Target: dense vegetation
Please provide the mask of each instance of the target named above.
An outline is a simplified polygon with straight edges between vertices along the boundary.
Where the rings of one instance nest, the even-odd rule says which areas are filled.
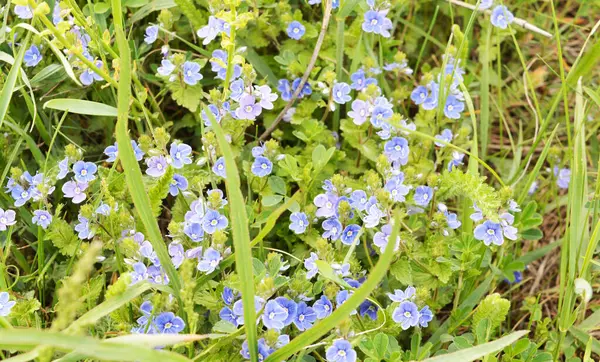
[[[8,361],[239,361],[523,361],[595,361],[600,355],[600,306],[593,296],[598,287],[599,193],[600,59],[598,1],[456,0],[281,0],[8,0],[0,10],[0,171],[0,359]]]

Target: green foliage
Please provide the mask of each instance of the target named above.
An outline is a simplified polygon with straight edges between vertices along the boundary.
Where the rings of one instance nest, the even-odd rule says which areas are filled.
[[[493,330],[499,327],[501,323],[505,320],[510,308],[510,301],[501,297],[497,292],[493,294],[489,295],[482,301],[480,303],[474,312],[472,324],[475,328],[479,328],[480,323],[484,320],[487,320],[489,324],[487,327],[489,330]]]
[[[70,256],[74,256],[81,245],[81,241],[74,232],[72,226],[60,217],[60,210],[63,209],[59,206],[51,224],[50,225],[48,230],[45,235],[45,240],[49,240],[63,255]]]
[[[167,196],[169,192],[169,188],[172,180],[173,179],[174,169],[173,167],[168,167],[164,175],[159,178],[157,183],[151,187],[148,193],[151,207],[153,215],[156,217],[160,216],[162,202]]]
[[[460,196],[468,198],[476,204],[481,210],[484,215],[489,219],[496,220],[498,216],[498,210],[503,203],[500,195],[495,189],[485,182],[485,177],[463,172],[460,170],[454,170],[451,172],[444,172],[440,178],[438,195],[442,201],[448,198]]]
[[[202,84],[198,84],[194,86],[187,85],[180,81],[178,80],[172,82],[168,82],[166,85],[171,93],[171,97],[175,100],[178,105],[186,108],[193,112],[197,112],[202,96]],[[187,0],[177,0],[180,1],[189,1]]]

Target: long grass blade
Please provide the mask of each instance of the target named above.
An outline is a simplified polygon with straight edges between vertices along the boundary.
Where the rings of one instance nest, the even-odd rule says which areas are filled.
[[[16,86],[17,80],[21,67],[22,61],[23,63],[24,54],[28,47],[29,42],[31,38],[31,33],[28,33],[25,39],[21,45],[20,49],[14,62],[4,82],[4,84],[0,93],[0,127],[2,126],[5,118],[7,114],[8,108],[14,91]]]
[[[239,174],[232,149],[226,139],[223,131],[211,112],[205,107],[205,112],[209,117],[219,145],[225,159],[226,177],[225,181],[228,199],[231,206],[230,211],[232,234],[235,254],[236,270],[241,282],[241,291],[243,304],[244,322],[248,344],[252,361],[258,361],[256,322],[256,313],[254,303],[254,278],[250,237],[244,199],[241,190]]]
[[[43,106],[43,108],[48,108],[63,111],[68,111],[71,113],[96,116],[104,116],[117,117],[118,113],[117,108],[97,102],[84,100],[63,98],[48,100]]]

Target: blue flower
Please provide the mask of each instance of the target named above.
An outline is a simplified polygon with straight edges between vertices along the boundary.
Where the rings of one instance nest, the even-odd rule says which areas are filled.
[[[426,306],[420,310],[419,313],[419,319],[418,324],[422,327],[427,327],[429,322],[433,319],[433,314],[429,308],[430,307]]]
[[[348,102],[352,99],[349,94],[351,89],[349,85],[343,82],[339,82],[334,84],[332,92],[334,102],[338,103],[339,104],[344,104]]]
[[[209,209],[206,213],[203,218],[202,226],[205,232],[209,234],[213,234],[218,230],[224,230],[228,225],[228,219],[217,211]]]
[[[223,320],[224,320],[232,324],[237,327],[238,326],[237,317],[232,310],[228,307],[224,307],[220,310],[219,315],[219,317]]]
[[[0,295],[0,317],[7,317],[16,303],[15,301],[10,301],[10,297],[8,293],[6,292],[1,292]]]
[[[44,210],[35,210],[33,213],[34,215],[32,219],[32,223],[40,226],[44,229],[46,229],[50,224],[52,220],[52,216],[48,211]]]
[[[215,121],[219,124],[222,118],[222,117],[221,113],[219,109],[216,105],[211,104],[207,106],[210,112],[214,117]],[[205,126],[209,127],[212,125],[209,116],[205,111],[206,110],[202,110],[201,113],[201,117],[204,121]]]
[[[28,201],[31,199],[32,195],[30,191],[25,189],[20,185],[16,185],[12,188],[11,192],[11,196],[15,201],[14,205],[16,206],[14,207],[19,207],[23,205]]]
[[[174,64],[168,59],[164,59],[162,60],[161,61],[161,66],[157,68],[157,73],[162,76],[169,76],[175,69],[176,68]]]
[[[240,99],[239,103],[239,107],[235,113],[238,119],[247,120],[254,120],[260,115],[262,111],[262,107],[256,101],[255,97],[248,94],[244,94]]]
[[[452,141],[453,137],[452,131],[449,129],[444,129],[441,133],[441,134],[435,136],[436,139],[449,143]],[[446,146],[445,144],[437,142],[435,142],[435,145],[442,148]]]
[[[193,86],[197,84],[203,77],[200,73],[201,68],[199,64],[191,61],[186,61],[182,66],[183,79],[186,84]]]
[[[437,108],[438,104],[439,90],[439,85],[435,82],[431,81],[428,85],[429,91],[430,91],[429,95],[424,101],[422,104],[423,109],[428,110],[432,110],[436,108]]]
[[[322,237],[326,239],[330,238],[332,240],[337,240],[340,236],[342,232],[342,225],[339,220],[333,217],[323,221],[322,226],[325,231],[322,236]]]
[[[225,50],[218,49],[213,51],[211,61],[211,70],[217,73],[216,79],[225,80],[228,61],[228,54]],[[234,64],[232,78],[229,80],[232,81],[240,77],[242,69],[239,64]]]
[[[0,231],[4,231],[7,230],[7,227],[16,224],[16,220],[15,219],[16,215],[15,211],[11,210],[7,210],[5,211],[4,209],[0,208]]]
[[[307,276],[306,274],[307,279],[312,279],[318,272],[318,267],[316,264],[317,259],[318,261],[318,256],[315,252],[311,252],[311,256],[308,258],[304,260],[304,265],[307,270]]]
[[[360,225],[352,224],[347,226],[346,226],[341,235],[341,239],[342,243],[348,245],[352,245],[355,241],[358,236],[361,229]]]
[[[387,120],[392,117],[393,113],[392,109],[386,105],[378,105],[376,104],[372,111],[370,119],[371,124],[377,128],[381,128],[383,122]],[[383,97],[378,97],[381,98]]]
[[[160,177],[164,175],[168,166],[166,158],[162,155],[158,156],[153,156],[145,160],[148,167],[146,171],[148,175],[156,178]]]
[[[392,230],[392,224],[385,224],[381,229],[381,231],[376,232],[373,238],[373,242],[375,246],[376,246],[380,249],[380,253],[384,252],[387,246]],[[400,241],[400,237],[397,237],[395,246],[393,251],[397,251],[399,249]]]
[[[114,145],[109,146],[105,148],[104,153],[104,154],[108,156],[107,162],[114,162],[116,159],[118,155],[118,147],[117,143],[114,143]],[[145,153],[141,150],[136,142],[137,141],[131,140],[131,144],[134,151],[135,157],[137,161],[141,161]]]
[[[176,269],[180,267],[184,260],[184,250],[183,245],[178,242],[173,242],[169,244],[168,248],[168,252],[171,257],[171,260],[174,265]]]
[[[416,290],[414,287],[410,286],[403,291],[398,289],[394,290],[394,294],[388,293],[387,292],[387,296],[394,302],[399,302],[399,303],[403,302],[407,300],[411,300],[415,297]]]
[[[502,226],[503,236],[511,240],[515,241],[517,238],[518,229],[512,225],[514,221],[514,217],[512,214],[505,212],[500,215],[500,223]]]
[[[269,355],[275,350],[269,347],[266,343],[264,338],[260,338],[258,342],[257,349],[258,347],[258,361],[262,361],[266,360]],[[243,358],[248,360],[251,358],[247,340],[245,340],[242,345],[242,349],[240,353],[243,357]]]
[[[348,112],[348,116],[353,119],[354,124],[361,125],[366,122],[367,118],[369,114],[369,107],[367,102],[357,99],[352,102],[352,111]]]
[[[208,24],[197,31],[197,35],[201,38],[203,38],[203,45],[208,45],[211,41],[215,39],[220,32],[227,32],[229,35],[229,27],[227,23],[223,20],[215,17],[211,15],[209,16],[209,20]]]
[[[326,358],[328,362],[355,362],[357,359],[357,354],[352,347],[351,343],[347,341],[342,339],[338,339],[333,342],[332,346],[329,347],[326,352]]]
[[[341,290],[336,296],[336,303],[338,308],[345,302],[348,300],[353,293],[352,291],[345,290]],[[353,310],[350,314],[350,315],[354,315],[356,314],[356,310]]]
[[[419,321],[419,312],[417,306],[413,302],[409,301],[403,301],[399,306],[395,308],[392,314],[392,318],[395,322],[400,324],[402,329],[406,330],[411,327],[418,325]]]
[[[204,229],[202,228],[202,224],[201,224],[197,222],[194,222],[190,223],[186,223],[185,227],[184,228],[184,233],[194,242],[199,242],[203,240],[204,234]]]
[[[221,295],[223,302],[227,305],[231,305],[234,301],[235,297],[235,293],[234,292],[231,288],[227,287],[224,287],[224,289]]]
[[[267,158],[262,156],[257,156],[259,157],[256,157],[252,165],[251,170],[253,174],[259,177],[264,177],[272,173],[273,166],[272,162]]]
[[[301,212],[295,212],[290,215],[290,222],[289,229],[293,231],[294,231],[295,234],[300,234],[304,233],[306,229],[309,224],[308,219],[306,214]]]
[[[313,305],[313,309],[315,312],[318,319],[322,319],[327,317],[332,313],[333,307],[333,306],[330,300],[324,295],[322,295]]]
[[[79,78],[80,82],[84,85],[86,86],[90,85],[95,81],[102,81],[103,79],[101,76],[94,71],[88,68],[81,73],[81,74]],[[97,60],[95,64],[97,68],[101,69],[103,66],[103,61],[98,61]]]
[[[512,23],[514,19],[514,15],[509,11],[507,7],[503,5],[500,5],[495,7],[492,11],[491,18],[491,22],[493,26],[503,29],[507,29],[508,25]]]
[[[336,206],[338,201],[338,197],[330,192],[325,194],[321,194],[317,195],[313,201],[314,205],[318,207],[316,214],[317,217],[330,217],[336,215]]]
[[[290,83],[287,79],[281,79],[278,81],[278,85],[277,89],[281,94],[281,98],[282,100],[287,101],[291,100],[293,92]]]
[[[408,142],[405,138],[401,137],[393,137],[390,141],[386,142],[384,146],[384,150],[386,155],[390,161],[398,161],[402,165],[406,165],[408,161],[410,149],[409,150]]]
[[[300,93],[299,94],[299,98],[304,98],[302,97],[310,95],[312,94],[312,90],[310,85],[307,80],[303,85]],[[298,89],[302,80],[301,78],[296,78],[292,83],[292,88],[294,92]]]
[[[490,244],[501,245],[503,244],[504,240],[501,224],[486,220],[485,222],[477,226],[474,231],[474,237],[478,240],[483,241],[486,246],[489,246]]]
[[[158,333],[173,334],[177,334],[182,331],[185,327],[184,321],[179,317],[175,316],[175,314],[171,312],[165,312],[158,315],[154,320],[154,324]]]
[[[372,320],[377,320],[377,316],[378,308],[376,305],[371,302],[367,300],[364,301],[364,302],[360,304],[359,309],[359,315],[362,317],[366,316],[365,315],[369,316]]]
[[[299,302],[297,306],[296,315],[293,321],[294,325],[301,331],[311,328],[313,324],[317,319],[317,315],[313,308],[307,306],[306,302]]]
[[[386,216],[386,215],[381,209],[374,196],[372,196],[367,206],[366,210],[367,214],[363,218],[364,226],[367,228],[373,228],[377,226],[382,218]]]
[[[24,61],[26,66],[29,67],[33,67],[40,63],[43,57],[42,56],[37,46],[35,45],[31,45],[31,47],[25,52],[23,60]]]
[[[169,192],[172,196],[176,196],[178,195],[180,190],[183,191],[187,190],[188,184],[188,183],[187,179],[183,176],[179,174],[174,174],[171,182],[169,188]]]
[[[300,40],[305,33],[305,28],[300,22],[296,21],[292,21],[289,25],[287,29],[287,35],[291,38],[296,40]]]
[[[97,166],[91,162],[77,161],[73,166],[74,177],[76,181],[83,183],[92,181],[96,178],[95,174],[97,170]]]
[[[368,199],[367,196],[366,192],[362,190],[357,190],[353,191],[350,197],[350,205],[355,209],[359,211],[364,211],[366,207]]]
[[[132,285],[145,280],[148,279],[148,271],[146,265],[141,262],[136,262],[136,263],[132,265],[133,269],[131,273],[131,283]]]
[[[424,207],[428,205],[431,200],[433,195],[433,191],[430,187],[426,186],[419,186],[415,188],[414,200],[415,204]]]
[[[493,1],[495,0],[483,0],[480,2],[479,9],[480,10],[484,10],[489,8],[493,5]]]
[[[457,167],[463,164],[463,158],[466,155],[457,151],[453,151],[452,154],[452,160],[449,162],[448,167],[448,171],[452,171],[454,167]]]
[[[262,317],[263,325],[269,329],[276,329],[281,330],[285,326],[285,322],[288,317],[288,311],[284,308],[278,303],[274,300],[271,300],[266,303]]]
[[[284,297],[277,297],[275,300],[281,307],[285,309],[288,314],[288,316],[284,321],[284,325],[287,326],[291,324],[294,320],[295,319],[298,306],[294,301]]]
[[[444,107],[444,112],[445,116],[451,119],[460,119],[460,113],[464,110],[465,106],[463,102],[459,100],[453,95],[449,95],[447,98],[446,103]]]
[[[385,185],[385,188],[390,194],[391,199],[396,202],[401,202],[405,201],[405,197],[409,192],[410,188],[403,184],[404,178],[404,173],[400,172],[388,180]]]
[[[568,189],[569,187],[570,180],[571,176],[571,172],[569,168],[563,168],[559,170],[556,166],[554,169],[554,173],[557,178],[556,182],[557,186],[561,189]]]
[[[66,177],[69,171],[69,162],[68,157],[66,157],[61,161],[60,161],[58,165],[59,167],[59,172],[57,176],[57,179],[60,180]]]
[[[159,31],[159,27],[155,25],[154,26],[150,26],[146,28],[144,37],[144,41],[145,43],[150,44],[154,43],[157,39]]]
[[[368,10],[364,15],[364,20],[362,26],[362,30],[369,33],[373,33],[380,34],[382,30],[383,25],[385,16],[380,12],[373,10]]]
[[[90,239],[94,236],[95,232],[91,229],[89,220],[85,217],[80,214],[78,215],[78,219],[79,223],[73,228],[78,232],[78,237],[83,240],[88,239]]]
[[[170,147],[170,155],[172,159],[171,163],[174,168],[179,169],[183,167],[184,165],[191,164],[192,160],[190,156],[192,152],[192,148],[188,145],[183,143],[172,143]]]
[[[213,272],[217,268],[219,264],[222,259],[221,254],[216,250],[212,248],[208,248],[204,253],[197,266],[197,269],[208,274]]]
[[[411,99],[414,103],[418,105],[423,104],[428,97],[429,92],[427,88],[426,87],[421,85],[417,87],[412,91],[411,95]]]
[[[83,192],[87,189],[88,185],[87,183],[76,182],[72,181],[67,181],[62,187],[62,191],[67,198],[71,198],[74,204],[78,204],[85,200],[86,196],[87,195]],[[13,192],[14,194],[14,189]]]
[[[223,177],[221,178],[226,178],[225,161],[224,157],[220,157],[215,163],[213,167],[212,166],[212,171],[218,176]]]
[[[366,78],[364,70],[361,68],[351,75],[351,82],[352,80],[351,88],[356,90],[359,91],[365,89],[368,85],[373,84],[377,84],[377,80],[374,78]]]
[[[33,18],[33,12],[31,6],[15,5],[14,10],[14,12],[19,18],[24,20]]]

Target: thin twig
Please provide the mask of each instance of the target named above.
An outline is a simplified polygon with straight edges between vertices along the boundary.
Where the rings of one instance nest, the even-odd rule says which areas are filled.
[[[548,38],[553,38],[552,34],[530,23],[523,19],[515,17],[512,22],[526,29],[539,34]],[[487,14],[491,14],[491,10],[486,10],[478,9],[475,5],[471,4],[458,0],[447,0],[451,3],[474,11],[478,11],[483,12]]]
[[[295,102],[302,90],[309,77],[318,57],[328,26],[330,19],[332,8],[332,0],[325,0],[325,10],[321,30],[309,63],[303,76],[300,83],[289,101],[273,122],[264,132],[259,138],[260,141],[264,141],[277,127],[285,115]]]

